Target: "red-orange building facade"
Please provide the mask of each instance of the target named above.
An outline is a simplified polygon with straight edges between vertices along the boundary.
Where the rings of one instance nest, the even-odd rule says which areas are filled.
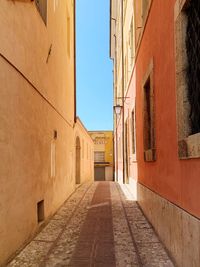
[[[174,258],[178,266],[200,266],[200,180],[200,135],[198,131],[191,133],[189,114],[191,110],[191,103],[188,97],[188,68],[190,60],[187,43],[189,34],[191,39],[198,34],[199,12],[199,4],[193,0],[188,1],[180,0],[162,1],[158,0],[128,1],[111,1],[111,35],[110,54],[114,61],[114,106],[121,106],[120,114],[115,116],[115,177],[120,181],[137,183],[138,199],[140,205]],[[126,39],[134,43],[133,66],[127,65],[127,44]],[[193,33],[189,32],[190,17],[193,13],[198,15],[193,19],[196,30],[192,27]],[[131,14],[134,22],[134,27],[131,27],[130,18]],[[193,62],[194,68],[198,68],[197,60]],[[130,15],[130,3],[133,7],[133,11]],[[200,37],[195,37],[194,45]],[[121,72],[119,76],[119,68],[121,68]],[[125,74],[127,69],[129,73]]]

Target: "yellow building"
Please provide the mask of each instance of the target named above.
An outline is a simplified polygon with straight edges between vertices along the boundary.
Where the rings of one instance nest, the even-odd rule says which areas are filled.
[[[77,147],[75,135],[75,131],[80,134],[81,141],[87,143],[90,151],[94,148],[87,131],[82,129],[78,121],[76,125],[75,94],[75,0],[60,0],[14,1],[0,0],[0,6],[0,125],[0,149],[1,153],[0,178],[0,265],[4,264],[14,254],[16,250],[24,246],[34,235],[48,218],[54,214],[76,187],[75,175],[76,171],[76,161]],[[83,174],[79,182],[92,178],[90,158],[83,156],[80,160],[84,160]],[[86,166],[90,166],[88,171]]]
[[[113,132],[111,131],[89,131],[94,143],[94,179],[97,181],[103,180],[107,180],[112,181],[113,179]]]

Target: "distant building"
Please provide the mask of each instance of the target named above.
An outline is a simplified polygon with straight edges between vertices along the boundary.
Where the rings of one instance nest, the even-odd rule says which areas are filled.
[[[95,181],[100,181],[104,180],[111,181],[113,180],[113,131],[89,131],[94,143],[94,177]]]

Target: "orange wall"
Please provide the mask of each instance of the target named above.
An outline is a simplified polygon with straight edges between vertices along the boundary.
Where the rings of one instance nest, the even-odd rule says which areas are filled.
[[[41,226],[41,222],[38,222],[37,203],[44,199],[44,217],[46,221],[55,213],[75,188],[75,151],[74,128],[74,28],[73,20],[74,16],[74,1],[65,0],[59,1],[54,6],[54,1],[47,1],[47,25],[45,25],[37,9],[34,1],[12,1],[2,0],[0,4],[0,33],[1,37],[0,48],[0,148],[1,154],[0,173],[0,266],[4,266],[4,263],[31,239]],[[67,22],[70,16],[71,20],[70,27],[72,31],[67,31]],[[48,63],[46,61],[51,43],[52,48]],[[71,53],[69,54],[67,48],[67,42],[71,43]],[[58,137],[54,138],[55,129]]]
[[[148,187],[152,190],[193,214],[200,217],[200,160],[196,159],[184,160],[178,160],[176,108],[175,69],[174,25],[174,10],[175,0],[167,1],[154,0],[151,9],[139,51],[136,63],[136,113],[137,133],[136,131],[137,145],[138,174],[139,182]],[[143,120],[142,107],[143,103],[142,92],[142,88],[143,78],[148,68],[152,56],[154,63],[154,85],[156,141],[156,147],[157,159],[155,163],[144,162],[143,155]],[[133,90],[134,83],[129,90]]]

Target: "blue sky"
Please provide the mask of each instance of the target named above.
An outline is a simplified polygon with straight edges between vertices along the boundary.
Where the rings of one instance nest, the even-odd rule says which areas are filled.
[[[112,103],[113,88],[112,83],[112,62],[109,57],[109,0],[76,0],[76,8],[77,6],[76,14],[77,26],[76,30],[77,34],[77,87],[77,114],[80,118],[88,130],[112,130],[113,126]]]

